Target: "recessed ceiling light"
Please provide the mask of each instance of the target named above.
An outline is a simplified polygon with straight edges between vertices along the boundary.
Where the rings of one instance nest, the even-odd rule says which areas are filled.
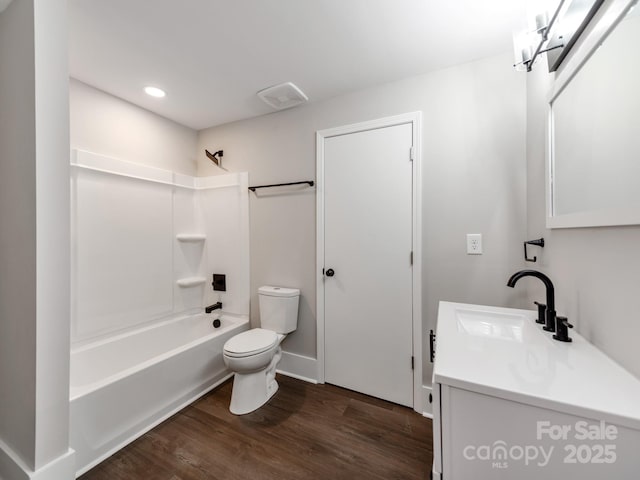
[[[154,97],[161,98],[166,96],[166,92],[163,90],[159,88],[151,86],[146,86],[144,89],[145,93],[149,95]]]

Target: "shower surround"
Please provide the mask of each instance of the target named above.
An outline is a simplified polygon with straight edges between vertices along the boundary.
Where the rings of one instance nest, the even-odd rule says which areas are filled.
[[[248,174],[242,173],[196,178],[82,151],[74,151],[71,166],[72,283],[71,348],[71,445],[77,452],[77,475],[82,473],[230,376],[222,361],[222,347],[227,338],[249,327],[249,265]],[[213,292],[210,285],[213,272],[227,275],[227,292]],[[222,314],[204,315],[202,307],[219,300],[223,305]],[[220,329],[212,326],[214,316],[223,320]]]

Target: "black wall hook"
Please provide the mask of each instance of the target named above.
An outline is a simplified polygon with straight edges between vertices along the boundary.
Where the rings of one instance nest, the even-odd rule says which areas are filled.
[[[526,261],[532,262],[536,262],[537,260],[537,255],[532,258],[528,258],[527,249],[527,244],[542,247],[545,245],[544,238],[539,239],[527,241],[524,242],[524,256]]]

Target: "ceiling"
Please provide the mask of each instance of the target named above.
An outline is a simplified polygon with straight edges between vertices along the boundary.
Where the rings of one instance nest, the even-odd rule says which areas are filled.
[[[201,129],[274,111],[258,99],[256,91],[289,80],[301,88],[313,102],[374,85],[509,51],[513,32],[524,23],[524,0],[127,0],[69,0],[70,75],[81,81],[192,128]],[[162,99],[150,98],[141,91],[147,84],[165,89],[168,95]]]

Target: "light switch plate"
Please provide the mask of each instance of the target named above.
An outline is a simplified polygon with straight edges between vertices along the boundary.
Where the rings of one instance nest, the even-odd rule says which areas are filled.
[[[482,244],[482,234],[467,234],[467,254],[472,255],[480,255],[483,253]]]

